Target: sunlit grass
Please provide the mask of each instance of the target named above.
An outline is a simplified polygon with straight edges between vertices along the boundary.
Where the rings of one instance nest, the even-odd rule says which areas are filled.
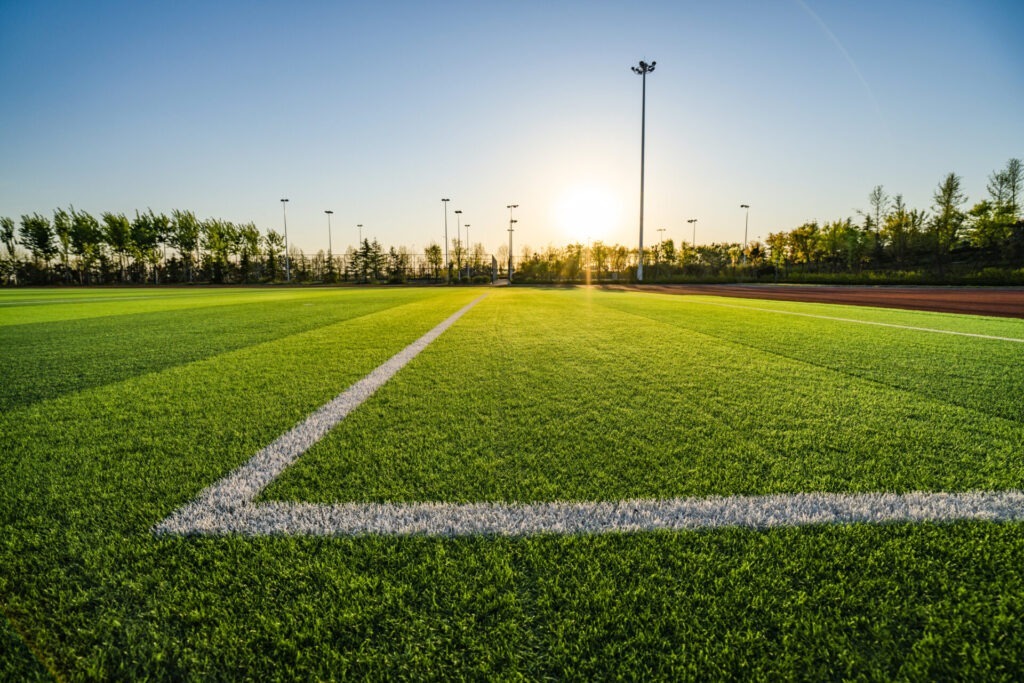
[[[66,679],[612,678],[729,679],[1021,679],[1024,668],[1024,524],[963,523],[514,538],[202,538],[154,537],[150,528],[313,410],[483,291],[428,289],[351,291],[197,292],[194,306],[171,310],[158,298],[128,314],[111,302],[108,316],[84,316],[73,303],[25,304],[24,323],[0,326],[0,339],[22,341],[5,358],[20,368],[0,419],[0,605],[10,627],[0,630],[0,679],[32,679],[49,670]],[[1010,396],[1020,388],[1020,349],[976,340],[741,311],[680,297],[555,290],[490,291],[487,297],[284,476],[270,494],[297,500],[434,500],[594,498],[790,490],[1020,487],[1019,447],[1024,428]],[[1020,322],[907,314],[922,324],[1020,337]],[[906,320],[900,313],[835,307],[828,314]],[[161,325],[180,325],[198,333],[162,336]],[[43,354],[18,328],[36,326]],[[64,350],[75,363],[42,363]],[[88,381],[65,376],[79,366]],[[92,290],[99,299],[119,290]]]
[[[1019,450],[1022,435],[1019,396],[1024,394],[1024,345],[825,320],[743,312],[694,304],[682,298],[527,290],[490,297],[271,486],[265,498],[328,501],[498,500],[502,501],[585,500],[816,491],[884,491],[1000,489],[1024,486]],[[1024,335],[1024,325],[1011,320],[1002,331]]]

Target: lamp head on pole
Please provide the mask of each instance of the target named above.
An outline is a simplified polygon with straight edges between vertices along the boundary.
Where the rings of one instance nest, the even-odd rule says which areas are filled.
[[[742,204],[741,203],[740,208],[749,209],[750,207],[750,206],[746,204]]]
[[[631,67],[632,71],[636,74],[641,75],[652,72],[655,70],[656,61],[653,61],[649,64],[644,61],[640,61],[638,66]]]

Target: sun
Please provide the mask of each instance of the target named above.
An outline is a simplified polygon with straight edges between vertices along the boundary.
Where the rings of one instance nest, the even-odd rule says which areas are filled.
[[[573,242],[584,243],[600,240],[608,240],[616,229],[621,224],[623,205],[617,194],[598,185],[578,184],[567,189],[556,202],[553,207],[553,215],[555,224],[564,237]]]

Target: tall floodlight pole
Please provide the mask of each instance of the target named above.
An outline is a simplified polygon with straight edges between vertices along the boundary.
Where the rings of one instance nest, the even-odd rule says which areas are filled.
[[[747,260],[747,253],[746,255],[748,238],[749,214],[749,208],[750,208],[748,204],[741,204],[740,207],[746,210],[745,221],[744,239],[743,246],[743,260],[745,264]]]
[[[648,64],[644,61],[640,61],[638,66],[631,67],[634,73],[642,76],[642,120],[641,153],[640,192],[639,244],[639,252],[637,274],[637,281],[643,281],[643,226],[644,204],[644,170],[645,148],[645,120],[646,98],[646,75],[655,69],[655,60]]]
[[[361,248],[362,244],[362,240],[361,231],[363,224],[357,224],[358,234],[358,243],[356,247]]]
[[[447,224],[448,206],[449,198],[442,198],[444,209],[444,228],[445,258],[445,263],[446,283],[450,284],[450,264],[448,248],[448,237]]]
[[[469,232],[470,224],[465,224],[466,234],[467,239],[466,246],[467,261],[466,268],[466,277],[468,281],[470,275],[469,244],[470,246],[469,236]]]
[[[332,252],[332,246],[331,223],[331,216],[334,212],[331,210],[325,210],[324,212],[327,216],[328,230],[329,244],[328,253],[329,257]]]
[[[696,249],[695,238],[695,234],[697,219],[693,218],[686,221],[691,224],[693,228],[693,235],[691,243],[691,247],[695,250]]]
[[[286,206],[289,201],[286,197],[281,199],[283,211],[283,221],[285,244],[286,275],[286,281],[290,283],[290,263],[288,251],[287,219],[286,216]]]
[[[512,218],[513,213],[513,209],[518,208],[519,204],[511,204],[506,207],[510,212],[510,226],[508,230],[509,234],[508,275],[508,281],[510,285],[512,283],[513,269],[513,226],[517,221]]]
[[[457,218],[457,241],[461,243],[461,218],[462,210],[455,210],[454,212]],[[458,251],[456,256],[461,260],[462,251],[460,243],[460,248]],[[457,268],[457,275],[461,270],[461,261]]]

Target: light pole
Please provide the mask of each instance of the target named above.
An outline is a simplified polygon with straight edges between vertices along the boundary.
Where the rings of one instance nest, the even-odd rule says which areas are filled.
[[[446,283],[450,285],[450,264],[448,248],[447,214],[449,198],[442,198],[444,209],[444,228],[445,260]]]
[[[646,99],[646,75],[655,69],[655,60],[648,64],[644,61],[640,61],[638,66],[630,67],[634,73],[642,76],[642,126],[641,149],[640,196],[639,243],[639,253],[637,273],[637,281],[643,281],[643,226],[644,204],[644,169],[645,147],[645,121]]]
[[[287,221],[286,214],[286,206],[289,201],[286,197],[281,199],[283,211],[283,221],[285,244],[286,275],[286,281],[290,283],[290,263],[288,251]]]
[[[748,237],[749,215],[749,208],[750,208],[748,204],[741,204],[740,207],[746,210],[745,221],[744,239],[743,246],[743,260],[745,264],[747,260],[747,254],[746,256]]]
[[[358,241],[357,248],[361,248],[362,244],[361,228],[363,227],[363,224],[357,224],[358,234]]]
[[[461,243],[461,218],[462,210],[455,210],[454,212],[457,218],[457,241]],[[457,250],[456,257],[458,261],[456,271],[458,275],[461,270],[461,263],[462,249],[460,244]]]
[[[332,239],[331,230],[331,216],[334,212],[331,210],[325,210],[324,212],[327,216],[329,244],[328,252],[327,256],[328,260],[328,271],[329,275],[333,275]]]
[[[688,219],[687,222],[691,224],[693,228],[693,237],[691,243],[691,247],[696,251],[695,236],[696,224],[698,219],[694,218],[692,219]]]
[[[470,243],[469,232],[470,224],[465,224],[467,241],[466,244],[467,254],[466,277],[468,282],[470,275],[469,247]]]
[[[507,272],[509,285],[512,283],[513,269],[513,226],[517,221],[512,218],[513,209],[518,208],[519,204],[511,204],[506,207],[510,212],[510,226],[508,230],[509,234],[508,274]]]

